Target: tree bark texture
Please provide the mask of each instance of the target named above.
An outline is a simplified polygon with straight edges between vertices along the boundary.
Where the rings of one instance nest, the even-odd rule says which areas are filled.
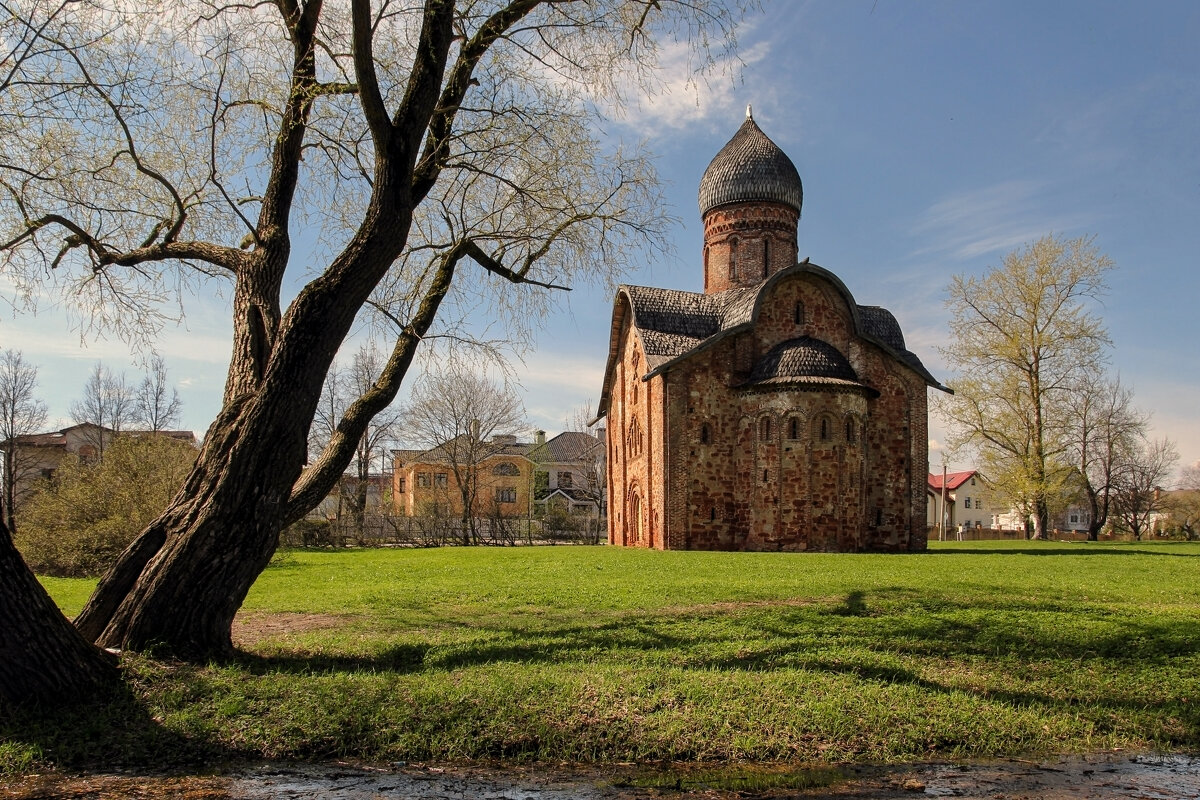
[[[64,616],[27,566],[14,546],[7,526],[0,517],[0,701],[6,704],[44,705],[69,703],[100,695],[110,690],[120,682],[115,658],[89,643]]]

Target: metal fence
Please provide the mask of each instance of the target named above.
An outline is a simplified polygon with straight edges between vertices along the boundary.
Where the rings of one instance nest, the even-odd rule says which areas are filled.
[[[607,542],[607,524],[605,519],[571,517],[547,519],[507,518],[477,518],[467,524],[460,518],[432,516],[399,516],[366,514],[360,526],[350,518],[333,519],[307,518],[285,529],[281,536],[281,544],[292,547],[393,546],[426,547],[465,545],[486,546],[504,546],[570,544],[601,544]]]

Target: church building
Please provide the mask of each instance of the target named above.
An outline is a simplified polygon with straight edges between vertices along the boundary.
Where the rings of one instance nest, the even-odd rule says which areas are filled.
[[[703,293],[625,285],[616,294],[599,415],[608,419],[607,482],[610,544],[665,549],[784,551],[908,551],[926,548],[927,386],[944,389],[907,347],[895,317],[883,307],[859,305],[838,276],[808,260],[798,262],[797,230],[803,199],[802,182],[793,163],[760,129],[748,111],[744,124],[710,163],[699,185],[699,203],[703,226]]]

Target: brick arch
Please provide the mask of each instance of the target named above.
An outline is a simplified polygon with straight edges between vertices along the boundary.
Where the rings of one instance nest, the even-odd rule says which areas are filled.
[[[826,411],[813,414],[811,428],[811,435],[814,445],[824,447],[834,446],[840,439],[838,420],[833,414]]]
[[[626,496],[626,509],[625,518],[627,527],[625,532],[626,544],[641,545],[647,542],[646,536],[648,532],[648,527],[645,523],[646,505],[638,482],[634,480],[629,486]]]

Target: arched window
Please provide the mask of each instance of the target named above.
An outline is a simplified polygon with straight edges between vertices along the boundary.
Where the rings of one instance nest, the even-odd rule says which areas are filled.
[[[800,419],[794,416],[789,418],[788,434],[788,438],[792,440],[800,439]]]
[[[643,539],[643,529],[641,503],[640,496],[635,489],[631,492],[630,505],[630,515],[634,530],[634,541],[640,543]]]
[[[492,474],[496,476],[516,476],[520,474],[520,470],[514,463],[508,462],[502,462],[495,465],[492,469]]]
[[[819,425],[819,441],[829,441],[831,435],[829,421],[827,417],[821,417]]]
[[[759,439],[763,442],[768,442],[771,440],[772,432],[771,418],[768,416],[763,416],[759,422]]]
[[[797,325],[803,325],[805,321],[805,311],[803,303],[798,300],[795,304],[794,309],[793,322]]]
[[[856,427],[854,419],[852,417],[848,417],[845,422],[845,439],[847,443],[854,443],[856,440]]]
[[[642,432],[638,421],[635,416],[629,424],[626,438],[627,450],[630,457],[636,457],[640,455],[642,450]]]

